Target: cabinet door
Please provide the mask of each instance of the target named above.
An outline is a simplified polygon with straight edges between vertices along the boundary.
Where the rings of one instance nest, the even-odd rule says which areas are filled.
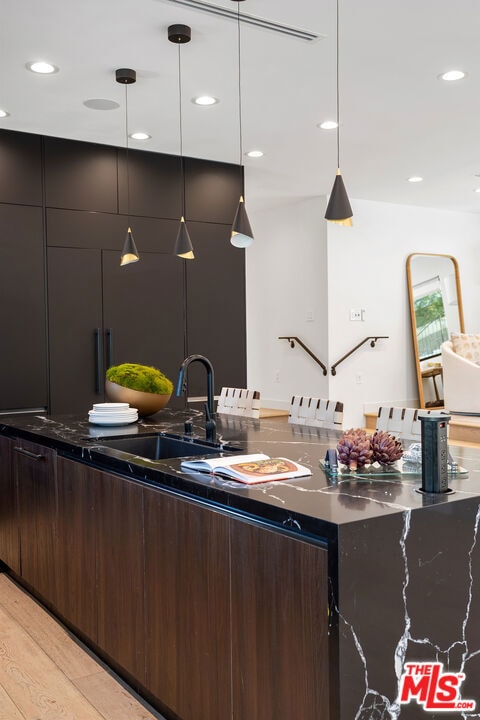
[[[147,687],[171,713],[185,720],[224,720],[231,717],[230,642],[228,532],[228,518],[214,511],[155,490],[145,489],[145,570]],[[253,714],[245,717],[260,717]]]
[[[328,617],[327,595],[328,591],[327,553],[325,549],[249,523],[232,520],[231,543],[232,573],[232,614],[233,718],[262,718],[316,720],[329,717],[328,652],[327,639]]]
[[[16,439],[13,444],[13,458],[14,476],[17,483],[20,539],[21,575],[25,582],[49,604],[55,604],[55,588],[56,512],[56,453],[52,450],[27,441]]]
[[[20,573],[18,520],[15,482],[12,464],[12,441],[5,437],[0,437],[0,559],[16,573]]]
[[[212,362],[215,372],[215,392],[219,394],[222,386],[246,387],[246,324],[244,251],[234,248],[229,242],[230,228],[222,225],[190,222],[189,229],[195,253],[195,261],[187,263],[187,344],[188,354],[198,353],[206,355]],[[189,370],[188,383],[189,396],[205,395],[205,372],[196,362]]]
[[[43,231],[41,208],[0,204],[0,249],[2,260],[0,264],[0,324],[2,335],[2,350],[0,354],[0,410],[43,408],[47,407],[46,330]]]
[[[59,457],[57,463],[58,511],[57,530],[58,534],[57,553],[57,586],[56,609],[60,615],[85,636],[95,642],[97,641],[96,545],[95,530],[95,486],[99,473],[80,463]]]
[[[70,413],[80,413],[86,416],[93,403],[103,401],[104,379],[102,309],[101,254],[99,250],[52,247],[48,249],[48,281],[50,360],[50,412],[55,414]]]
[[[143,684],[145,680],[145,658],[143,534],[143,498],[141,486],[120,477],[90,469],[89,476],[96,488],[96,544],[98,628],[97,643],[113,662]]]
[[[107,354],[107,364],[115,365],[126,362],[157,366],[175,384],[177,372],[184,357],[183,265],[179,258],[169,254],[157,253],[143,253],[139,262],[123,267],[119,263],[119,253],[110,251],[103,251],[104,311],[104,327],[107,333],[111,332],[112,351]]]

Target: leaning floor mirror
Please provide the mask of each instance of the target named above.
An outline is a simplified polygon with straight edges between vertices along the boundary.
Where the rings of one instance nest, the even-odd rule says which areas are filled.
[[[417,375],[419,402],[419,408],[444,407],[441,356],[441,345],[455,331],[464,332],[464,322],[460,280],[458,264],[453,256],[440,254],[414,253],[407,257],[407,275],[414,353]]]

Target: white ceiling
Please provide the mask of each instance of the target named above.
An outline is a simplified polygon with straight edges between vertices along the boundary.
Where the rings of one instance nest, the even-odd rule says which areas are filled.
[[[137,83],[128,88],[129,130],[142,129],[153,135],[149,142],[129,141],[130,147],[179,154],[178,47],[167,41],[167,26],[181,22],[192,27],[192,42],[181,47],[184,155],[233,162],[239,162],[237,47],[237,22],[176,5],[170,0],[1,0],[0,10],[0,106],[11,114],[0,122],[3,128],[116,145],[125,145],[125,88],[114,81],[114,69],[124,66],[137,70]],[[480,100],[480,2],[476,0],[340,0],[340,58],[341,166],[348,193],[353,198],[480,212],[480,177],[479,130]],[[324,37],[311,42],[242,24],[242,90],[244,150],[259,148],[266,154],[259,160],[244,158],[248,181],[247,191],[269,198],[321,196],[329,193],[336,170],[336,132],[318,130],[317,123],[335,117],[335,0],[248,0],[239,4],[230,0],[208,0],[213,4],[312,31]],[[26,70],[25,63],[37,59],[49,60],[61,69],[53,76],[39,76]],[[114,99],[121,108],[103,112],[86,108],[83,101],[92,98]],[[220,98],[220,103],[209,109],[196,107],[189,99],[205,92]],[[455,84],[438,80],[438,74],[449,69],[465,69],[469,76]],[[425,182],[414,184],[406,182],[411,175],[421,175]]]

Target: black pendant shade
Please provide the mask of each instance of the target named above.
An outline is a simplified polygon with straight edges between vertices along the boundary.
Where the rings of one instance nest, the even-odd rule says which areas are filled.
[[[194,255],[193,248],[186,223],[182,215],[175,243],[174,254],[185,259],[194,259]]]
[[[253,234],[245,207],[244,198],[241,196],[234,220],[232,225],[231,236],[231,244],[236,247],[241,248],[245,248],[251,245],[253,241]]]
[[[139,254],[136,247],[133,236],[130,226],[127,231],[127,232],[123,249],[121,259],[120,265],[122,266],[139,261]]]
[[[340,170],[338,170],[334,182],[332,190],[327,207],[325,215],[325,219],[332,222],[343,225],[352,226],[352,220],[353,214],[352,210]]]

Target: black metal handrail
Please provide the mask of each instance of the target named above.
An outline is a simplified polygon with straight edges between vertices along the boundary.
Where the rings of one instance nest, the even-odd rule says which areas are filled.
[[[295,347],[295,343],[298,343],[305,351],[316,363],[320,365],[323,371],[323,375],[326,376],[328,373],[327,367],[325,365],[298,337],[294,336],[279,336],[278,339],[285,339],[289,341],[291,349]]]
[[[335,363],[331,367],[331,371],[332,375],[336,376],[336,367],[363,345],[370,340],[370,345],[372,348],[375,347],[376,343],[379,339],[388,339],[390,336],[380,336],[369,336],[365,338],[347,353],[343,356]]]

